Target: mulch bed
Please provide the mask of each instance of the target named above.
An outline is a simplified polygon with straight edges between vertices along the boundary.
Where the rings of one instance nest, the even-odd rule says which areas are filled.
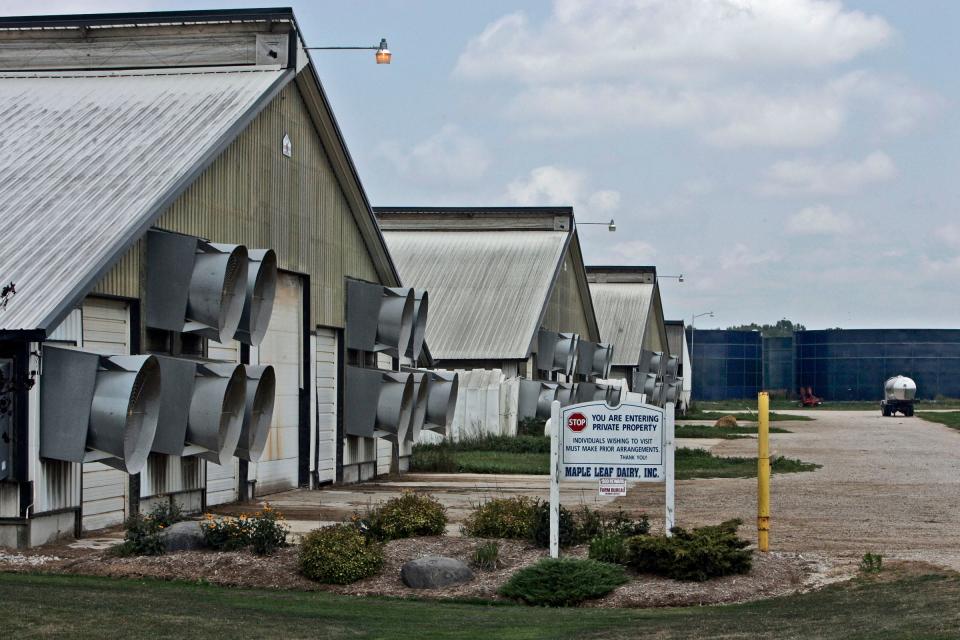
[[[409,560],[429,555],[442,555],[459,559],[469,564],[474,549],[482,540],[457,537],[424,537],[389,542],[385,546],[385,566],[379,575],[348,585],[323,585],[300,576],[297,571],[297,547],[287,547],[268,557],[259,557],[247,552],[188,551],[150,557],[113,557],[100,550],[49,547],[21,552],[0,552],[0,571],[54,573],[129,578],[145,577],[168,580],[202,581],[221,586],[334,592],[348,595],[410,597],[500,599],[496,591],[517,570],[547,556],[546,550],[516,540],[499,540],[501,566],[497,570],[475,571],[475,579],[466,584],[440,590],[415,590],[404,586],[399,577],[401,565]],[[678,581],[649,575],[633,575],[632,580],[601,599],[584,604],[593,607],[652,607],[698,605],[742,602],[784,595],[820,586],[829,564],[824,559],[805,554],[771,552],[767,554],[754,553],[753,569],[747,574],[721,578],[702,583]],[[564,555],[584,557],[586,546],[563,551]]]

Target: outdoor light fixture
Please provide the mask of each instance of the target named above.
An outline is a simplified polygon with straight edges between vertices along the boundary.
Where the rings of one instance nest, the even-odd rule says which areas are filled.
[[[613,218],[608,222],[577,222],[576,224],[577,226],[584,225],[604,225],[608,227],[608,231],[615,232],[617,227]]]
[[[657,275],[657,280],[666,278],[671,279],[677,279],[679,283],[684,283],[684,276],[682,273],[678,275]]]
[[[376,50],[375,59],[377,64],[391,64],[392,54],[385,38],[381,38],[379,45],[375,46],[345,46],[323,47],[305,47],[305,50]]]

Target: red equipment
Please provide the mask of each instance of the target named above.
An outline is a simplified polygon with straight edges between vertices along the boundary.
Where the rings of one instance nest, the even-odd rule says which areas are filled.
[[[809,407],[817,406],[822,404],[822,399],[814,395],[812,391],[812,387],[800,387],[799,391],[800,399],[800,406]]]

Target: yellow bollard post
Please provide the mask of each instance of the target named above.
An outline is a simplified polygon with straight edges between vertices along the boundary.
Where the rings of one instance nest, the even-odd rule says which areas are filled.
[[[767,392],[760,392],[758,396],[758,515],[757,523],[758,529],[758,547],[760,551],[765,552],[769,551],[770,499],[770,473],[769,440],[769,396]]]

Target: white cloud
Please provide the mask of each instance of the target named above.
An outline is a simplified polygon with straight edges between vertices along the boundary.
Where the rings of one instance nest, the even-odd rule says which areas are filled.
[[[573,206],[577,215],[584,216],[609,214],[618,209],[620,204],[620,192],[613,190],[591,190],[588,183],[587,175],[583,171],[552,165],[534,168],[526,177],[511,181],[506,188],[505,198],[509,203],[527,206],[542,205]]]
[[[960,250],[960,225],[951,223],[941,226],[935,231],[934,238],[938,240],[943,244],[953,249]]]
[[[592,251],[591,262],[614,265],[645,265],[654,264],[657,254],[656,248],[650,243],[639,240],[634,240],[615,243],[606,252]]]
[[[829,206],[821,204],[805,208],[794,214],[788,219],[786,227],[788,233],[795,235],[840,235],[848,233],[854,229],[854,222],[851,216],[844,212],[835,212]]]
[[[732,247],[725,250],[719,255],[719,263],[721,268],[726,271],[739,270],[750,267],[755,267],[766,264],[777,262],[780,260],[780,255],[774,250],[760,251],[753,249],[742,243],[737,243]]]
[[[395,142],[382,143],[378,148],[378,154],[392,162],[401,176],[426,185],[467,185],[475,183],[483,177],[492,162],[493,156],[482,139],[468,134],[455,125],[445,125],[436,133],[407,149]]]
[[[760,188],[760,192],[767,195],[834,195],[855,193],[865,186],[889,180],[896,176],[897,170],[893,160],[886,154],[880,151],[875,151],[861,160],[851,160],[831,162],[816,161],[809,159],[800,159],[777,162],[766,171],[765,180]]]
[[[456,74],[466,77],[510,77],[529,83],[563,80],[636,77],[638,73],[680,77],[707,75],[720,68],[740,73],[749,69],[774,69],[786,66],[814,68],[847,61],[889,43],[894,31],[883,18],[845,9],[839,2],[815,0],[717,0],[710,2],[691,0],[609,0],[602,2],[583,0],[555,0],[550,16],[540,25],[533,25],[524,12],[511,13],[490,24],[470,42],[456,64]]]

